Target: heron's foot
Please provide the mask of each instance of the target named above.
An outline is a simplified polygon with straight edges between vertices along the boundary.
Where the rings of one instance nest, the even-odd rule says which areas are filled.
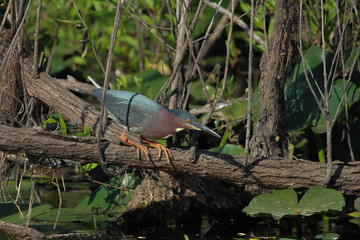
[[[137,155],[140,159],[140,151],[142,151],[145,155],[148,161],[150,161],[149,154],[149,152],[147,146],[142,145],[136,142],[129,139],[125,136],[125,132],[120,136],[122,137],[120,137],[123,142],[134,146],[137,148]]]
[[[174,159],[173,158],[171,151],[168,148],[161,144],[147,139],[141,138],[142,142],[148,143],[151,147],[156,148],[159,150],[159,155],[158,153],[159,160],[161,157],[162,152],[164,152],[168,163],[170,164],[170,159]]]

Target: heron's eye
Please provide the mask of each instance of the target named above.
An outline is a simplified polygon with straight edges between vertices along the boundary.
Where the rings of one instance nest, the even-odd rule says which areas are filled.
[[[187,123],[191,123],[191,120],[189,119],[186,120]]]

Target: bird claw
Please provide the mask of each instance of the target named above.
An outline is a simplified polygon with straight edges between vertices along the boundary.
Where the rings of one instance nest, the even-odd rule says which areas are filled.
[[[141,141],[147,143],[152,147],[157,148],[159,151],[158,158],[161,159],[161,155],[163,151],[164,152],[168,163],[170,164],[170,159],[174,159],[173,158],[171,151],[167,148],[161,144],[156,142],[151,141],[146,139],[141,138]],[[135,142],[129,139],[125,136],[125,131],[120,137],[123,142],[126,143],[130,144],[136,147],[137,149],[137,155],[140,159],[140,151],[142,151],[145,155],[148,161],[150,161],[149,152],[147,147],[138,143]]]
[[[164,152],[168,163],[170,163],[170,159],[174,158],[173,157],[172,154],[170,150],[164,146],[160,144],[160,145],[155,146],[151,146],[158,149],[159,151],[158,158],[161,159],[161,155],[163,151]]]
[[[171,151],[166,147],[159,143],[151,141],[146,139],[142,139],[143,142],[148,143],[151,147],[156,148],[159,150],[158,158],[161,159],[161,155],[163,151],[164,152],[168,163],[170,164],[170,159],[174,159],[173,158]]]
[[[137,147],[137,154],[140,159],[140,151],[141,149],[144,153],[148,161],[150,161],[148,148],[145,146],[143,146],[139,144],[140,145],[135,146]]]
[[[148,161],[150,161],[148,148],[147,147],[140,144],[129,139],[125,136],[126,133],[125,132],[120,136],[122,137],[120,137],[123,142],[134,146],[137,148],[137,155],[139,159],[140,157],[140,150],[144,153]]]

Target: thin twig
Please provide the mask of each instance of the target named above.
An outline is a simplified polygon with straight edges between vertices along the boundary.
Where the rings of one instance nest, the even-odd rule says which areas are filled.
[[[340,54],[342,70],[342,75],[344,91],[346,89],[345,78],[346,80],[345,71],[345,57],[343,43],[344,38],[344,34],[347,24],[347,22],[344,18],[344,24],[345,25],[341,26],[340,21],[340,15],[339,4],[340,6],[339,0],[336,0],[335,13],[336,11],[336,24],[338,29],[338,33],[340,38],[338,45],[340,46]],[[351,142],[350,131],[349,119],[348,102],[347,94],[346,93],[344,97],[345,115],[345,122],[346,132],[347,142],[349,150],[351,161],[354,162],[355,158]],[[347,10],[347,3],[345,6],[344,12],[345,14]]]
[[[195,56],[194,49],[194,42],[192,41],[192,37],[191,37],[196,25],[200,15],[202,11],[203,5],[204,5],[203,0],[200,0],[198,4],[197,9],[191,24],[190,27],[189,31],[187,31],[188,38],[189,49],[191,56]],[[192,84],[191,80],[193,76],[189,75],[192,70],[194,63],[190,61],[189,62],[185,76],[185,84],[189,84],[188,85],[185,98],[186,99],[182,98],[183,104],[183,109],[185,109],[188,104],[188,100],[190,96]],[[203,89],[207,92],[206,88]]]
[[[33,76],[36,77],[38,76],[38,60],[39,44],[39,40],[40,22],[41,10],[42,4],[42,0],[39,0],[37,11],[36,26],[35,31],[34,48],[34,56]]]
[[[58,210],[56,218],[54,224],[53,229],[55,229],[61,212],[62,206],[62,201],[61,190],[59,184],[58,179],[56,175],[56,173],[54,170],[53,175],[54,180],[55,178],[55,183],[57,190],[59,202],[58,206]],[[61,175],[63,178],[62,174]]]
[[[104,107],[106,91],[108,87],[109,83],[110,73],[112,65],[113,55],[114,57],[114,51],[116,39],[117,32],[118,30],[121,13],[123,11],[121,11],[124,5],[121,0],[118,0],[117,8],[114,23],[114,25],[111,37],[110,47],[108,55],[106,68],[105,75],[104,85],[103,90],[102,99],[101,110],[99,126],[98,133],[98,146],[101,153],[101,143],[100,139],[103,133],[103,125],[105,113],[105,109]]]
[[[11,10],[10,17],[11,32],[11,36],[15,36],[14,35],[16,29],[15,25],[16,27],[15,20],[14,21],[15,17],[14,17],[16,13],[14,12],[18,12],[13,8],[17,8],[15,6],[17,5],[17,1],[13,1],[11,5],[11,7],[10,12]]]
[[[25,79],[24,75],[23,50],[22,46],[23,38],[23,32],[21,32],[20,35],[18,43],[19,58],[20,66],[20,73],[22,84],[24,98],[24,102],[27,119],[26,122],[26,126],[29,127],[30,125],[30,115],[27,98],[27,93]]]
[[[220,0],[216,8],[215,9],[215,13],[214,13],[212,18],[208,26],[205,34],[204,35],[205,40],[203,41],[198,53],[198,56],[196,60],[195,64],[198,64],[198,62],[201,55],[202,57],[202,53],[207,44],[207,39],[210,35],[211,30],[217,16],[219,12],[221,7],[219,6],[221,5],[223,0]],[[191,76],[194,75],[195,69],[194,69],[192,74],[191,75]]]
[[[32,163],[29,170],[31,174],[31,191],[28,208],[28,212],[26,216],[26,227],[28,227],[31,219],[32,212],[32,208],[35,198],[35,181],[36,177],[34,177],[33,172],[34,165]]]
[[[351,68],[348,78],[346,81],[346,86],[345,84],[344,92],[341,98],[335,114],[333,119],[336,119],[338,115],[340,112],[341,106],[344,100],[346,93],[348,89],[349,85],[352,75],[353,72],[356,64],[356,62],[359,56],[360,52],[360,44],[357,49],[357,51],[353,62]],[[334,123],[333,121],[332,125],[332,127]]]
[[[345,104],[344,102],[345,108],[345,118],[346,128],[347,142],[349,150],[350,156],[352,162],[355,162],[355,158],[351,140],[350,133],[349,117],[348,108],[348,102],[347,95],[345,95]],[[345,60],[343,59],[345,58],[344,53],[343,45],[341,45],[341,52],[342,68],[343,80],[345,80]],[[339,33],[340,31],[340,13],[338,13],[339,9],[338,7],[339,5],[339,1],[337,0],[336,4],[337,17],[339,28]],[[345,32],[347,21],[345,21],[346,15],[345,13],[344,15],[344,21],[343,32]],[[347,3],[346,1],[345,6],[344,13],[348,12],[347,11]],[[343,42],[343,39],[344,37],[342,33],[341,37],[341,41],[339,42]],[[346,89],[345,85],[345,81],[344,82],[344,89]],[[356,58],[353,60],[356,61]]]
[[[302,9],[303,4],[303,0],[301,0],[300,3],[300,16],[299,25],[300,23],[299,30],[299,51],[303,65],[303,69],[305,78],[311,92],[316,102],[318,107],[322,113],[323,114],[325,114],[324,110],[317,95],[316,95],[315,91],[310,82],[310,80],[307,71],[309,70],[310,73],[314,80],[313,74],[305,58],[303,53],[302,42],[302,15],[303,7]],[[317,85],[319,93],[323,96],[321,91],[318,85]],[[315,83],[317,82],[315,81],[314,81]]]
[[[21,22],[11,42],[7,52],[4,58],[0,68],[0,75],[10,54],[10,53],[19,33],[21,30],[27,15],[32,0],[29,0],[29,2],[27,6],[27,8],[25,12]]]
[[[229,68],[230,50],[231,41],[232,37],[233,27],[234,14],[235,6],[235,0],[232,0],[231,13],[230,23],[230,27],[228,35],[227,43],[225,68],[224,73],[224,78],[223,85],[221,90],[220,97],[217,99],[221,100],[223,97],[228,77]]]
[[[336,73],[339,60],[340,54],[340,46],[338,45],[336,49],[335,54],[332,56],[333,60],[331,64],[331,65],[328,76],[327,82],[329,82],[330,80],[329,93],[328,97],[330,100],[332,93],[333,85],[336,77]]]
[[[326,65],[325,50],[324,21],[325,21],[324,16],[324,5],[323,0],[321,0],[321,33],[323,64],[323,70],[324,92],[324,96],[325,100],[324,103],[324,107],[325,115],[324,115],[326,122],[326,128],[327,150],[327,171],[325,179],[325,185],[326,185],[330,182],[332,173],[332,145],[331,141],[332,131],[330,116],[329,105],[329,100],[328,83]]]
[[[44,71],[48,74],[49,74],[52,60],[57,46],[58,40],[59,25],[60,24],[56,23],[56,27],[55,36],[54,40],[53,45],[50,51],[47,62],[46,71]]]
[[[92,47],[95,57],[103,72],[105,73],[105,70],[102,63],[98,52],[96,46],[91,37],[90,33],[88,32],[87,36]],[[82,16],[82,15],[79,11],[75,2],[75,0],[72,0],[73,5],[78,15],[80,20],[85,28],[88,29],[88,28],[85,21]]]
[[[252,91],[253,85],[252,87],[253,67],[253,43],[254,29],[255,7],[255,0],[251,0],[251,16],[249,34],[249,39],[250,37],[249,44],[249,52],[248,79],[248,96],[247,117],[246,132],[245,149],[245,153],[244,166],[247,166],[249,153],[249,146],[251,131],[251,117],[252,111],[251,113],[252,97]],[[264,26],[264,30],[266,28],[265,24]],[[266,42],[266,48],[267,46],[267,40]]]
[[[124,12],[125,11],[130,14],[131,19],[132,18],[143,26],[145,29],[166,46],[168,51],[175,51],[175,49],[168,43],[162,38],[155,33],[137,14],[135,14],[135,11],[130,7],[130,8],[132,11],[131,13],[128,9],[124,8]]]
[[[94,183],[108,187],[114,188],[115,189],[127,191],[131,191],[131,189],[129,189],[124,186],[119,187],[114,185],[113,185],[103,182],[93,179],[88,173],[85,173],[85,175],[89,181],[93,182]]]
[[[302,55],[303,70],[305,71],[309,71],[309,73],[311,77],[314,81],[313,81],[316,87],[318,93],[319,93],[322,100],[323,102],[325,98],[323,92],[320,87],[314,75],[310,66],[309,65],[307,60]],[[312,90],[314,93],[312,94],[315,94],[315,90],[313,89],[312,85],[309,85],[309,86]],[[302,49],[302,45],[300,44],[299,44],[301,48],[302,53],[303,53]],[[307,78],[307,73],[308,72],[304,73]],[[320,105],[319,106],[319,108],[322,108]],[[317,99],[317,95],[313,95],[316,96]]]
[[[232,4],[231,9],[231,14],[229,18],[230,20],[230,27],[227,42],[226,60],[222,88],[219,96],[218,98],[217,91],[215,93],[215,99],[209,112],[203,121],[203,124],[206,124],[209,120],[213,113],[215,109],[217,104],[220,102],[223,97],[224,92],[225,90],[227,79],[229,61],[230,53],[230,47],[233,28],[234,11],[235,5],[234,1],[231,2],[231,3]],[[219,1],[216,11],[219,11],[220,7],[222,1]],[[199,53],[198,57],[200,56],[201,52],[200,50]]]
[[[220,6],[222,2],[222,0],[220,0],[219,3],[219,4],[215,11],[207,29],[206,33],[204,34],[205,40],[203,41],[201,46],[199,50],[197,58],[194,64],[198,64],[199,57],[200,57],[202,52],[205,47],[207,42],[206,39],[210,36],[210,32],[215,21],[217,15],[219,11]],[[163,99],[164,97],[165,92],[166,93],[175,77],[179,67],[180,67],[181,60],[178,64],[177,63],[174,70],[173,68],[173,73],[170,78],[169,82],[165,83],[162,88],[163,90],[165,85],[166,86],[164,91],[163,92]],[[182,49],[181,54],[179,59],[183,60],[181,59],[184,57],[186,50],[187,45],[188,47],[188,42],[185,42],[185,43]],[[190,76],[193,76],[195,72],[196,68],[193,68],[193,70]],[[156,100],[158,97],[157,95]]]
[[[14,0],[9,0],[9,2],[6,9],[5,14],[4,14],[2,22],[1,21],[0,32],[2,32],[3,31],[7,18],[10,10],[13,3],[11,2]]]
[[[169,0],[166,0],[166,3],[169,15],[171,27],[171,31],[175,40],[176,43],[176,38],[175,25],[173,19],[173,15],[171,9],[170,3]]]
[[[221,7],[218,6],[222,4],[218,3],[218,4],[208,1],[209,0],[205,0],[204,3],[209,6],[215,9],[219,7],[219,11],[221,13],[228,16],[230,19],[232,15],[231,12],[230,12],[225,9]],[[247,31],[249,31],[250,30],[247,24],[242,20],[234,15],[233,17],[233,21],[238,24],[241,28]],[[254,35],[254,40],[260,44],[261,45],[265,47],[266,44],[265,43],[263,39],[255,33],[253,33]]]
[[[209,120],[215,110],[215,109],[217,105],[222,99],[225,91],[229,66],[230,50],[231,41],[233,29],[233,25],[234,15],[235,4],[234,0],[232,0],[231,5],[231,6],[230,27],[227,40],[226,58],[223,82],[219,97],[216,90],[215,95],[215,99],[209,112],[206,116],[203,121],[203,124],[206,124]],[[221,5],[220,1],[219,3],[219,7]]]
[[[21,219],[24,219],[24,216],[19,205],[17,203],[18,201],[21,197],[21,187],[23,178],[27,171],[26,170],[26,166],[27,162],[25,160],[24,162],[24,168],[19,180],[19,183],[15,185],[15,187],[17,191],[16,199],[13,202],[14,204],[17,208],[20,214]]]
[[[205,34],[204,35],[204,40],[202,43],[197,56],[194,60],[195,67],[193,69],[192,67],[192,72],[186,77],[191,78],[194,76],[196,70],[198,70],[198,71],[201,76],[201,72],[198,64],[200,59],[203,55],[202,53],[207,45],[207,40],[210,35],[211,30],[214,23],[219,10],[219,8],[222,2],[222,0],[220,0],[219,3],[218,8],[216,8],[215,12],[207,28],[207,30]],[[206,89],[205,84],[203,80],[201,78],[203,87],[204,88],[206,92]],[[192,28],[196,27],[195,26],[195,22],[192,23]],[[212,113],[208,116],[208,117],[206,121],[209,119]],[[199,11],[200,6],[199,4],[197,14]],[[209,102],[209,95],[208,97],[208,102],[211,103],[211,99]]]
[[[165,82],[157,95],[154,101],[157,101],[158,97],[159,99],[160,94],[162,94],[162,98],[163,100],[165,96],[167,91],[170,87],[172,83],[175,78],[176,74],[178,70],[181,65],[181,60],[173,69],[172,75],[170,76],[169,80]],[[188,42],[185,42],[185,43],[183,46],[179,56],[180,56],[179,60],[180,58],[182,60],[185,55],[188,44]]]
[[[144,52],[143,41],[143,31],[142,26],[138,23],[136,23],[136,36],[138,44],[138,61],[139,71],[144,71],[144,55],[143,50]],[[135,5],[137,5],[139,4],[139,0],[135,0]]]
[[[182,62],[183,57],[182,53],[183,47],[186,42],[186,24],[187,20],[185,12],[187,11],[186,6],[185,8],[186,0],[184,3],[180,0],[177,0],[176,6],[177,6],[176,12],[177,24],[176,23],[177,28],[176,49],[175,55],[173,59],[173,69],[177,68],[177,71],[173,73],[175,74],[174,79],[171,84],[171,91],[169,103],[169,109],[176,109],[180,107],[180,97],[179,92],[183,90],[183,76],[182,72],[183,60]],[[166,92],[162,93],[165,94]]]
[[[230,23],[231,22],[227,20],[231,19],[226,15],[224,13],[221,18],[216,25],[208,39],[207,37],[207,42],[206,46],[207,46],[202,53],[202,56],[199,57],[199,61],[200,63],[203,58],[215,43],[217,39],[219,39],[220,38],[223,31]],[[197,39],[193,42],[194,44],[200,40],[204,39],[204,37],[202,37]],[[231,2],[229,2],[229,4],[227,8],[231,11]],[[237,1],[234,3],[236,4],[239,2]]]
[[[17,13],[16,20],[16,25],[18,26],[20,22],[20,21],[23,17],[24,12],[24,8],[26,1],[20,1],[20,5],[18,9],[17,8],[17,1],[14,1],[15,5],[15,12]]]
[[[210,103],[211,103],[211,99],[206,87],[206,85],[202,76],[202,73],[199,64],[196,64],[197,60],[196,55],[195,57],[194,46],[192,40],[192,31],[186,28],[186,30],[185,28],[187,40],[189,47],[190,56],[195,64],[196,69],[198,73],[200,80],[201,83],[203,87],[203,89],[207,97],[207,102]],[[193,76],[186,76],[187,78],[191,78]],[[183,107],[185,110],[186,105],[184,105]],[[190,92],[190,89],[189,90]],[[189,95],[189,92],[188,93]]]
[[[190,31],[193,32],[194,30],[200,15],[201,14],[204,3],[204,0],[200,0],[198,4],[197,9],[193,18],[193,20],[190,27]]]

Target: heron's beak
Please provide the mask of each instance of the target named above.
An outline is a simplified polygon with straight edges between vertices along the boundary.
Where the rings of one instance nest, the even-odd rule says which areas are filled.
[[[198,126],[200,130],[210,134],[216,137],[221,138],[221,136],[209,128],[204,125],[201,124],[199,125]]]
[[[186,124],[185,122],[185,126],[186,125],[188,129],[191,129],[199,131],[203,131],[212,135],[216,137],[221,138],[221,136],[209,128],[202,124],[198,122],[193,122],[193,124]]]

